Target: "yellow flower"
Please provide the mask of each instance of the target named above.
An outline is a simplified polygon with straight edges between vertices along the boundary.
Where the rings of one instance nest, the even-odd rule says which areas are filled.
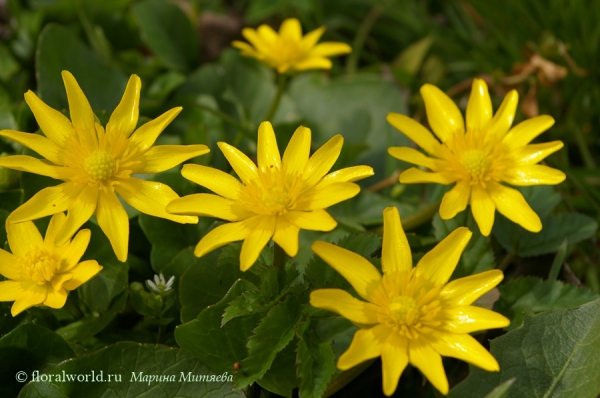
[[[240,267],[243,272],[252,266],[271,237],[291,257],[298,253],[298,234],[300,229],[320,231],[331,231],[338,223],[323,209],[353,197],[359,193],[360,187],[352,182],[374,175],[370,166],[355,166],[339,170],[326,175],[339,156],[343,143],[342,135],[335,135],[309,158],[311,138],[311,130],[300,126],[292,137],[281,160],[273,128],[269,122],[264,122],[259,126],[258,139],[257,167],[246,155],[222,141],[217,144],[242,182],[222,171],[205,166],[188,164],[183,167],[182,174],[185,178],[207,188],[217,194],[193,194],[173,201],[166,208],[172,213],[216,217],[232,222],[215,228],[202,238],[193,252],[198,258],[217,248],[234,241],[244,240],[240,257]]]
[[[506,326],[510,323],[506,317],[489,310],[471,305],[476,299],[496,286],[504,278],[501,270],[492,270],[448,282],[472,233],[465,227],[458,228],[422,258],[413,269],[410,249],[396,208],[390,207],[384,210],[384,229],[381,261],[383,270],[383,277],[369,261],[357,254],[328,243],[317,241],[312,246],[313,251],[345,278],[366,302],[357,299],[342,289],[319,289],[311,293],[310,302],[314,307],[334,311],[360,326],[346,352],[340,356],[337,366],[342,370],[347,370],[366,360],[381,356],[383,373],[383,392],[389,396],[395,391],[401,374],[409,362],[420,370],[440,393],[447,394],[449,386],[442,364],[441,355],[461,359],[489,371],[499,371],[499,365],[492,355],[467,333]]]
[[[29,221],[16,224],[6,223],[8,241],[12,254],[0,248],[0,273],[9,280],[0,282],[0,301],[14,301],[11,312],[14,317],[30,307],[42,304],[52,308],[63,308],[67,298],[67,292],[77,288],[100,272],[102,268],[95,260],[79,261],[88,246],[90,239],[90,230],[85,229],[78,232],[73,240],[67,239],[63,246],[57,247],[53,244],[57,234],[65,224],[67,217],[62,213],[57,213],[51,218],[44,240],[33,222]]]
[[[284,20],[278,34],[268,25],[263,24],[256,30],[249,28],[243,29],[242,34],[252,45],[239,41],[234,41],[232,45],[241,50],[242,55],[255,58],[270,67],[275,69],[280,73],[292,72],[313,69],[331,69],[332,65],[328,57],[346,54],[351,52],[351,46],[341,42],[326,42],[319,44],[316,44],[325,31],[325,27],[321,27],[303,36],[300,22],[294,18]]]
[[[553,125],[555,119],[546,115],[538,116],[520,123],[511,129],[518,100],[518,94],[514,89],[506,96],[496,114],[492,117],[492,106],[486,83],[480,79],[474,79],[466,113],[466,128],[460,111],[450,98],[435,86],[427,84],[420,89],[424,99],[429,124],[440,142],[421,124],[403,115],[391,113],[387,116],[387,121],[416,143],[432,157],[427,157],[415,149],[407,147],[392,147],[387,151],[395,158],[428,168],[433,172],[423,171],[417,168],[410,168],[400,175],[400,183],[424,183],[457,184],[443,198],[440,209],[441,219],[451,219],[469,205],[482,234],[488,237],[494,222],[495,210],[529,231],[538,232],[543,228],[540,219],[527,203],[519,191],[501,184],[506,183],[518,186],[525,186],[547,184],[552,185],[561,183],[566,178],[563,172],[537,163],[564,146],[561,141],[537,144],[528,144],[535,138]]]
[[[207,153],[209,149],[204,145],[181,146],[177,145],[152,146],[159,135],[182,109],[176,107],[135,130],[138,120],[138,108],[141,82],[138,76],[132,74],[121,101],[112,114],[105,130],[98,122],[87,99],[71,73],[63,70],[62,75],[68,98],[71,120],[47,105],[29,90],[24,96],[45,136],[9,130],[0,130],[0,136],[13,140],[35,151],[47,160],[41,160],[30,156],[18,155],[0,158],[0,166],[64,180],[63,184],[43,189],[9,215],[9,222],[17,223],[36,219],[68,210],[68,215],[62,227],[56,234],[56,245],[61,246],[95,213],[99,225],[109,239],[119,261],[126,261],[128,251],[129,223],[127,213],[117,197],[116,192],[129,204],[140,212],[182,223],[197,223],[197,217],[175,216],[166,212],[165,205],[179,196],[165,184],[135,178],[131,175],[157,173],[171,168],[190,158]]]

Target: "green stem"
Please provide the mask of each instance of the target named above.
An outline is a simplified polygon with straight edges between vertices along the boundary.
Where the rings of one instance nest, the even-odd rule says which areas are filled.
[[[438,211],[441,204],[441,200],[438,201],[424,208],[417,213],[403,219],[402,220],[402,226],[405,231],[411,230],[416,228],[425,223],[431,220]]]
[[[327,398],[334,394],[344,387],[352,381],[368,368],[376,360],[374,359],[367,361],[362,363],[348,370],[343,372],[335,378],[328,384],[323,396],[325,398]]]
[[[516,256],[517,255],[513,252],[509,252],[511,253],[507,253],[500,264],[498,265],[497,269],[503,271],[507,270],[506,269],[511,263]]]
[[[575,123],[571,121],[570,125],[573,132],[575,140],[581,155],[582,160],[587,168],[595,169],[597,166],[595,161],[589,149],[589,147],[581,130]]]
[[[286,75],[282,74],[278,74],[277,79],[278,80],[277,89],[275,96],[265,117],[263,120],[271,122],[277,110],[281,100],[281,98],[287,87],[288,79]]]
[[[248,128],[230,116],[223,112],[219,110],[214,109],[203,104],[196,102],[194,105],[213,114],[236,129],[241,132],[247,137],[255,140],[256,138]]]
[[[380,4],[375,4],[362,22],[358,29],[353,42],[352,48],[352,52],[349,56],[346,65],[346,71],[348,74],[352,74],[356,72],[361,51],[374,24],[381,15],[383,11],[383,9]]]
[[[164,327],[161,323],[158,328],[158,332],[156,342],[156,344],[160,344],[161,338],[162,338],[163,330]]]
[[[274,254],[273,265],[281,269],[285,269],[285,265],[286,257],[285,251],[276,243],[274,243]]]

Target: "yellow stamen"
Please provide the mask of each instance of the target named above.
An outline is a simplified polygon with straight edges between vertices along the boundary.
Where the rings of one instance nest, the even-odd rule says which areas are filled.
[[[84,169],[92,179],[97,180],[103,180],[112,176],[115,171],[116,162],[114,158],[104,151],[100,151],[96,150],[89,155],[86,159],[84,165]]]
[[[55,275],[61,268],[61,258],[55,253],[51,253],[43,249],[37,251],[29,254],[25,257],[22,269],[22,276],[24,280],[30,280],[35,282],[39,285],[45,284],[51,281]]]

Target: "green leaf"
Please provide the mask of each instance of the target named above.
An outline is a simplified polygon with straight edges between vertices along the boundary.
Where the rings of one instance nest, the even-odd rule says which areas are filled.
[[[600,349],[600,299],[574,309],[547,312],[526,318],[522,326],[502,336],[491,341],[491,352],[500,364],[500,372],[487,372],[472,366],[468,378],[453,389],[448,398],[469,397],[483,397],[501,383],[512,378],[517,378],[505,397],[596,397],[600,392],[600,378],[596,377],[600,372],[600,363],[598,353]]]
[[[157,0],[146,0],[134,5],[132,11],[139,24],[143,40],[163,63],[171,69],[182,71],[189,71],[198,61],[198,47],[197,34],[189,19],[180,7],[173,3]]]
[[[298,297],[293,296],[289,296],[286,301],[272,308],[261,321],[248,342],[248,357],[242,361],[240,370],[236,376],[235,384],[237,388],[243,388],[260,379],[267,371],[271,366],[278,352],[288,345],[294,336],[296,325],[300,316],[300,309]]]
[[[277,354],[270,368],[261,379],[257,381],[260,386],[269,391],[286,397],[292,397],[292,392],[298,385],[298,381],[296,377],[296,345],[293,340],[292,343],[288,344],[284,349]]]
[[[3,396],[16,396],[23,385],[15,379],[16,372],[24,372],[29,376],[35,369],[44,372],[66,359],[70,358],[75,355],[67,343],[57,334],[45,328],[32,324],[22,324],[0,339],[0,375],[0,379],[3,389]]]
[[[503,398],[507,396],[507,393],[510,388],[514,383],[516,381],[516,377],[511,378],[505,381],[493,390],[487,395],[486,394],[485,398]]]
[[[511,319],[511,325],[506,329],[513,329],[521,324],[524,314],[530,315],[544,311],[573,308],[599,298],[598,294],[586,288],[568,284],[558,281],[542,280],[538,278],[530,277],[526,277],[507,282],[499,286],[500,294],[500,299],[496,302],[494,310],[499,312]]]
[[[19,64],[5,44],[0,43],[0,80],[5,82],[9,80],[20,68]]]
[[[244,397],[242,391],[233,391],[231,382],[217,381],[217,377],[225,375],[211,372],[208,368],[190,355],[179,349],[160,345],[140,344],[129,342],[120,342],[85,356],[64,362],[46,373],[50,377],[54,377],[52,382],[32,382],[26,385],[18,396],[22,398],[103,397],[115,396],[122,397],[176,397],[180,398],[223,397]],[[63,375],[88,375],[96,382],[63,381]],[[214,375],[214,379],[193,382],[193,377],[200,377]],[[112,381],[108,381],[109,375]]]
[[[321,342],[317,335],[311,328],[303,332],[298,344],[297,353],[297,377],[301,380],[298,394],[302,397],[317,397],[323,395],[329,382],[336,371],[335,360],[335,355],[332,349],[330,341]],[[306,323],[306,327],[310,327]]]

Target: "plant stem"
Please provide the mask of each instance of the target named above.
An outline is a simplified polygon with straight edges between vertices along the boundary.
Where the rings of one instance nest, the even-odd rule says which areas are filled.
[[[587,168],[595,169],[597,166],[595,161],[589,149],[589,147],[581,130],[572,120],[569,124],[573,132],[576,143],[582,158],[583,162]]]
[[[230,116],[223,112],[209,107],[203,104],[199,103],[195,103],[196,106],[202,109],[210,112],[235,128],[243,133],[247,137],[255,140],[256,138],[248,128]]]
[[[415,214],[412,215],[401,220],[402,222],[402,226],[405,231],[414,229],[427,222],[433,218],[433,217],[438,211],[441,204],[441,200],[438,201],[424,208]]]
[[[506,269],[510,264],[516,256],[517,255],[513,252],[509,252],[511,253],[507,253],[501,262],[498,266],[497,269],[502,270],[500,271],[505,271]]]
[[[375,22],[382,14],[383,10],[380,4],[375,4],[362,22],[358,29],[353,42],[352,48],[352,52],[349,56],[346,65],[346,73],[351,74],[356,72],[361,51],[370,32]]]
[[[273,251],[274,254],[273,259],[273,265],[283,270],[285,267],[286,256],[285,252],[278,244],[274,242]]]
[[[263,120],[271,122],[277,110],[281,100],[281,98],[287,87],[288,82],[288,78],[286,75],[278,73],[277,78],[277,90],[275,96],[265,117]]]

